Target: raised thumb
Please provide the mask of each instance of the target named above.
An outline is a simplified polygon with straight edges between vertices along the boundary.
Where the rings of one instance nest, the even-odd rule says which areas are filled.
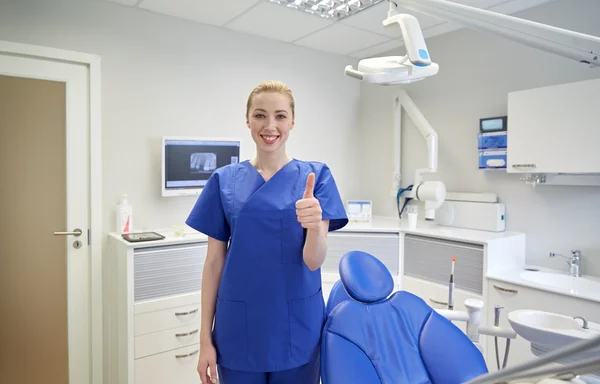
[[[311,198],[313,197],[315,180],[315,174],[311,172],[307,177],[306,186],[304,193],[303,198]]]

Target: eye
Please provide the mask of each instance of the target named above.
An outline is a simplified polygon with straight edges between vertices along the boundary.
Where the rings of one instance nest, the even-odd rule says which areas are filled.
[[[286,117],[286,115],[280,114],[276,116],[278,117],[276,118],[281,119],[285,119]]]
[[[258,113],[254,115],[256,119],[257,118],[263,118],[264,116],[263,114],[259,113]]]

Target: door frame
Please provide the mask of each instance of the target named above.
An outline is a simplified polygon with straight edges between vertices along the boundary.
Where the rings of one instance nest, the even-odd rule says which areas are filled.
[[[89,72],[89,165],[90,183],[89,187],[90,219],[90,295],[91,311],[90,338],[91,374],[92,384],[103,384],[103,352],[102,273],[103,269],[102,258],[102,174],[101,163],[102,159],[101,132],[101,58],[97,55],[40,46],[0,40],[0,53],[8,55],[45,60],[79,64],[87,67]]]

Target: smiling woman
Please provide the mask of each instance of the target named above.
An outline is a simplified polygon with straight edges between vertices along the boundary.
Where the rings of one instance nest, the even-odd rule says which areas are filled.
[[[270,81],[261,84],[254,89],[249,96],[246,111],[247,126],[250,128],[252,136],[257,146],[257,152],[262,152],[262,164],[258,164],[258,154],[252,163],[261,173],[265,173],[265,178],[270,178],[275,171],[290,160],[287,156],[283,157],[279,155],[284,149],[290,131],[295,127],[295,102],[292,92],[285,84],[275,81]],[[266,164],[271,165],[265,169]],[[275,157],[280,157],[276,161]]]
[[[320,268],[327,252],[327,233],[344,227],[348,222],[344,206],[331,171],[325,163],[293,159],[287,155],[285,147],[290,131],[294,128],[295,104],[291,90],[282,82],[270,81],[259,85],[250,93],[246,109],[246,122],[256,146],[256,156],[252,159],[217,169],[207,182],[186,223],[209,237],[208,248],[202,279],[202,297],[201,342],[198,369],[202,382],[207,383],[215,380],[217,367],[221,384],[251,383],[256,384],[318,384],[320,379],[320,336],[325,314]]]

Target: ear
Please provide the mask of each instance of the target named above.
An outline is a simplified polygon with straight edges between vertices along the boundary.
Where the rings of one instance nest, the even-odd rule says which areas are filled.
[[[295,126],[295,118],[292,118],[291,127],[290,125],[290,130],[294,128]]]
[[[250,119],[246,118],[246,124],[249,129],[250,129],[250,125],[249,120]]]

